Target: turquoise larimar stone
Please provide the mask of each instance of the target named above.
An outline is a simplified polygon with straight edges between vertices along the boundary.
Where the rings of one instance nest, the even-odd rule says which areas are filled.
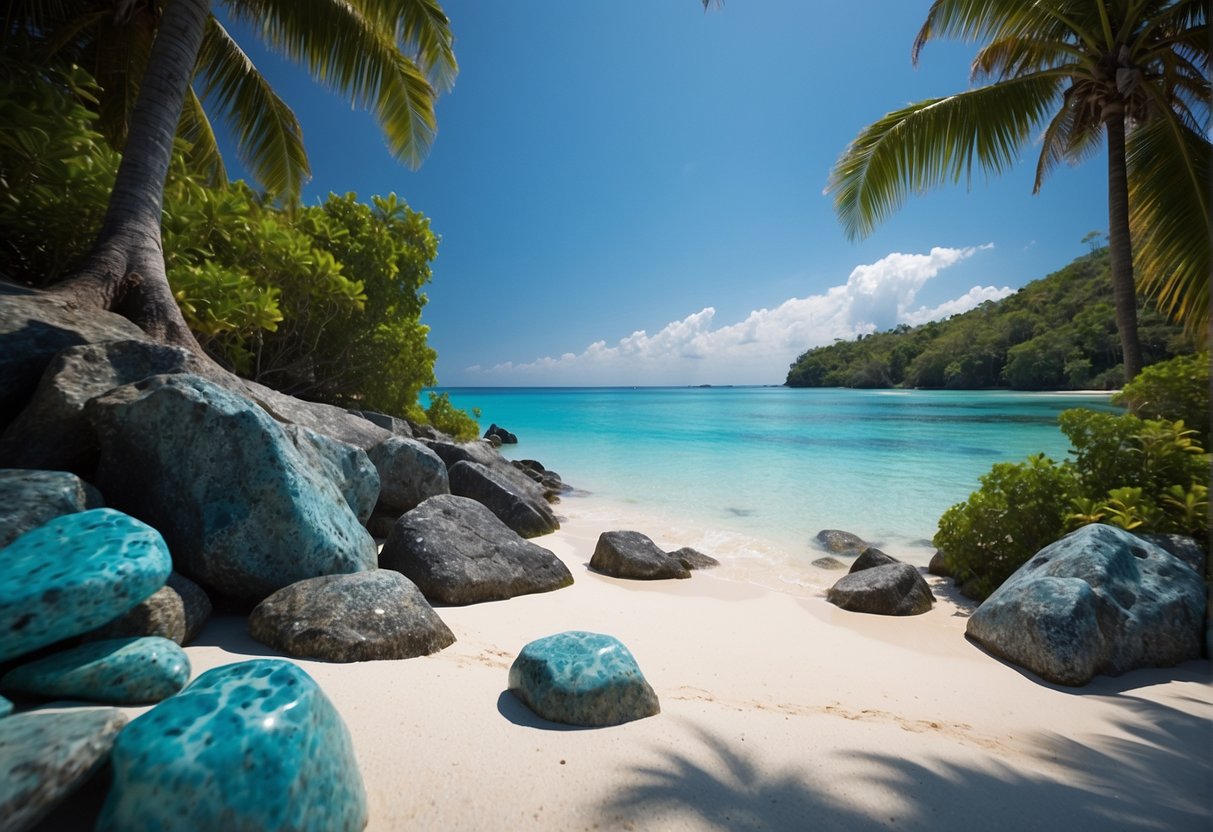
[[[368,820],[365,794],[348,731],[332,704],[306,672],[288,661],[261,659],[218,667],[203,674],[181,692],[134,720],[119,736],[111,753],[113,783],[96,828],[101,831],[138,829],[177,830],[290,830],[322,832],[363,829]]]
[[[509,671],[509,689],[538,715],[551,721],[584,726],[610,726],[650,716],[661,712],[657,696],[645,679],[631,653],[622,643],[612,636],[582,631],[567,631],[530,642],[522,649]]]
[[[118,705],[133,705],[158,702],[178,692],[188,680],[190,669],[188,658],[179,645],[163,637],[142,637],[99,641],[81,645],[16,668],[0,679],[0,689],[50,698],[64,697]]]
[[[60,516],[18,538],[0,552],[0,661],[4,661],[66,638],[87,632],[121,615],[163,586],[171,570],[171,559],[165,541],[155,529],[121,512],[105,508]]]

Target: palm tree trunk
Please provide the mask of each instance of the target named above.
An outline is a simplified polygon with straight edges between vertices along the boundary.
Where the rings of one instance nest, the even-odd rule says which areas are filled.
[[[1110,266],[1117,326],[1122,346],[1125,381],[1131,381],[1142,368],[1142,355],[1137,329],[1137,309],[1129,221],[1124,105],[1119,101],[1104,106],[1103,116],[1108,140],[1109,230]]]
[[[78,304],[99,307],[123,314],[157,340],[186,347],[201,355],[203,351],[185,323],[167,280],[161,240],[161,217],[164,188],[183,102],[193,75],[212,0],[169,0],[162,16],[130,122],[126,144],[102,229],[84,265],[52,290]]]

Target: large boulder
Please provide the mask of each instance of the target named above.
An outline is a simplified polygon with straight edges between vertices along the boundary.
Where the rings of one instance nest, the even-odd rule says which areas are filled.
[[[545,498],[536,495],[533,489],[521,489],[510,479],[500,475],[499,470],[472,461],[461,461],[450,468],[449,472],[451,493],[476,500],[484,505],[506,525],[520,535],[529,538],[551,533],[560,527]]]
[[[1206,575],[1208,553],[1205,547],[1192,537],[1176,534],[1146,534],[1140,536],[1145,540],[1163,549],[1184,562],[1200,575]]]
[[[153,636],[89,642],[16,667],[0,678],[0,689],[46,698],[65,698],[127,706],[158,702],[178,692],[190,677],[190,663],[181,646],[167,639]]]
[[[285,425],[284,429],[296,447],[312,467],[326,474],[338,487],[350,508],[363,526],[368,522],[379,498],[380,478],[378,471],[364,450],[297,425]]]
[[[491,440],[495,437],[500,444],[517,444],[518,440],[515,434],[493,423],[485,432],[484,438]]]
[[[392,434],[388,431],[357,415],[338,407],[322,403],[302,400],[257,383],[230,376],[219,380],[222,386],[251,401],[278,422],[285,424],[295,424],[343,443],[368,450]]]
[[[640,532],[625,530],[615,530],[601,533],[590,561],[590,567],[613,577],[648,580],[691,577],[690,570],[677,558],[663,551],[648,537]]]
[[[415,433],[407,420],[374,411],[356,410],[350,412],[358,416],[395,435],[407,438],[414,438]]]
[[[447,469],[441,458],[420,442],[399,436],[391,436],[369,449],[369,458],[379,472],[380,490],[377,513],[388,516],[397,516],[413,508],[431,496],[450,493]]]
[[[511,465],[536,483],[543,489],[544,497],[550,502],[557,502],[562,494],[572,491],[571,487],[563,482],[562,477],[556,472],[546,468],[536,460],[528,459],[521,460],[511,460]]]
[[[0,719],[0,826],[9,832],[29,830],[87,781],[106,761],[116,737],[128,718],[116,708],[90,708],[65,711],[32,711]]]
[[[102,444],[96,482],[111,503],[152,524],[165,535],[179,570],[203,584],[233,597],[258,600],[289,583],[319,575],[355,572],[375,568],[375,541],[360,524],[333,479],[311,466],[281,426],[250,402],[200,377],[189,375],[157,376],[113,390],[90,401],[85,410]]]
[[[25,534],[0,551],[0,662],[88,631],[123,614],[164,585],[172,567],[169,552],[161,535],[145,523],[106,507],[60,516]]]
[[[427,439],[423,442],[440,457],[446,465],[448,470],[460,462],[472,462],[480,464],[494,472],[498,478],[508,482],[514,490],[540,502],[547,502],[543,496],[545,487],[533,480],[529,473],[520,470],[502,456],[489,442],[481,440],[463,443],[458,443],[444,439]]]
[[[922,614],[930,610],[934,601],[933,593],[918,570],[910,564],[895,562],[890,564],[878,565],[856,572],[851,572],[839,579],[827,592],[827,600],[845,610],[872,614],[901,616]]]
[[[868,543],[858,536],[852,533],[840,530],[825,529],[818,532],[815,538],[816,543],[831,554],[857,555],[870,546]]]
[[[658,714],[661,709],[657,696],[643,675],[630,651],[613,636],[581,631],[567,631],[533,641],[524,646],[510,668],[508,682],[510,691],[539,716],[554,722],[590,727],[611,726]]]
[[[21,535],[59,516],[101,507],[103,503],[100,492],[73,474],[62,471],[12,469],[0,471],[0,548],[4,547]]]
[[[1076,686],[1088,683],[1096,674],[1117,675],[1139,667],[1165,666],[1200,657],[1205,621],[1206,595],[1202,577],[1186,563],[1159,547],[1118,528],[1092,523],[1039,551],[983,602],[968,620],[966,634],[991,652],[1054,683]]]
[[[720,565],[719,561],[715,558],[690,547],[683,547],[669,553],[671,557],[675,558],[687,569],[691,571],[714,568]]]
[[[878,549],[874,547],[866,547],[851,565],[849,572],[854,573],[881,566],[898,563],[898,560]]]
[[[571,585],[573,577],[564,563],[551,552],[521,538],[485,507],[474,500],[454,495],[444,495],[431,498],[398,519],[380,553],[380,567],[400,571],[418,586],[427,598],[436,603],[459,605],[512,598],[517,595],[548,591]]]
[[[189,832],[197,830],[296,830],[306,832],[361,832],[368,820],[366,797],[350,736],[334,706],[308,674],[292,662],[262,659],[221,666],[202,674],[184,690],[131,722],[120,734],[111,751],[113,782],[96,827],[101,832],[140,829]]]
[[[278,591],[262,601],[249,616],[249,629],[254,638],[291,656],[337,662],[402,659],[434,653],[454,643],[455,637],[415,585],[398,572],[382,569],[350,575],[325,576],[301,581]]]
[[[192,353],[181,348],[132,339],[82,345],[69,348],[54,356],[44,372],[30,402],[0,435],[0,464],[16,467],[59,469],[86,472],[95,464],[98,451],[96,436],[83,411],[87,401],[116,387],[161,374],[184,373],[203,374],[206,366]]]
[[[212,612],[212,603],[203,589],[180,573],[172,572],[165,585],[123,615],[84,635],[84,640],[98,640],[146,636],[160,636],[181,645],[187,645],[195,639]]]

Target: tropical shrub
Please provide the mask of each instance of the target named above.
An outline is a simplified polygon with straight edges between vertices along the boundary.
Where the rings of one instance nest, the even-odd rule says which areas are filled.
[[[447,393],[438,394],[431,392],[428,394],[429,404],[425,411],[425,421],[437,429],[452,436],[460,441],[468,441],[478,438],[480,434],[478,420],[480,416],[480,409],[472,408],[471,414],[455,407],[451,402]]]
[[[1143,418],[1166,418],[1183,421],[1187,426],[1198,432],[1206,449],[1210,448],[1210,353],[1206,351],[1184,355],[1146,367],[1137,377],[1113,397],[1113,402],[1127,405],[1131,411]]]

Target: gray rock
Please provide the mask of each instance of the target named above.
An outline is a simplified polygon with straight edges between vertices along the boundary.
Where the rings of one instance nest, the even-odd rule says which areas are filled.
[[[221,381],[222,386],[258,405],[266,413],[276,421],[285,424],[295,424],[343,443],[368,450],[390,436],[389,432],[361,417],[338,407],[317,402],[304,401],[256,383],[231,376]]]
[[[548,550],[524,540],[477,501],[453,495],[432,497],[401,517],[391,530],[380,556],[380,567],[399,571],[412,580],[432,602],[459,605],[505,599],[524,594],[549,591],[571,585],[573,577],[563,562]]]
[[[899,563],[899,561],[880,550],[874,547],[866,547],[851,565],[849,572],[854,573],[880,566]]]
[[[318,470],[324,473],[335,483],[361,524],[367,523],[378,500],[380,488],[380,479],[378,471],[365,451],[359,447],[347,444],[297,425],[285,425],[284,429],[304,458]]]
[[[954,577],[951,569],[948,567],[944,553],[938,549],[931,558],[928,567],[928,571],[930,574],[942,577]]]
[[[562,494],[572,491],[571,487],[564,483],[560,475],[554,471],[548,470],[536,460],[512,460],[511,465],[535,482],[543,489],[545,499],[551,502],[557,502]]]
[[[205,374],[205,366],[194,354],[184,349],[140,340],[124,340],[82,345],[66,349],[55,356],[45,370],[30,402],[0,436],[0,463],[14,467],[59,469],[86,472],[95,465],[99,449],[93,429],[83,414],[87,401],[116,387],[160,374],[183,373]]]
[[[179,570],[206,586],[233,597],[258,600],[292,582],[317,575],[347,573],[375,568],[376,546],[330,478],[317,471],[300,453],[283,428],[247,400],[194,375],[156,376],[91,399],[85,411],[97,432],[102,450],[97,473],[97,484],[112,503],[149,522],[164,534]]]
[[[103,503],[100,492],[69,472],[13,469],[0,471],[0,548],[4,547],[21,535],[59,516],[101,507]]]
[[[659,549],[649,537],[636,531],[616,530],[601,533],[590,561],[590,567],[613,577],[646,580],[690,577],[690,571],[676,558]]]
[[[351,411],[356,414],[395,435],[407,438],[414,438],[414,431],[407,420],[381,413],[362,410],[364,411]]]
[[[892,563],[846,574],[827,591],[827,600],[845,610],[871,614],[905,616],[921,614],[930,610],[934,600],[933,594],[918,570],[909,563]]]
[[[105,761],[118,734],[128,719],[123,713],[113,708],[88,708],[62,712],[32,711],[0,719],[0,816],[5,832],[17,832],[30,829],[92,776]]]
[[[67,348],[88,343],[146,337],[145,333],[125,318],[89,307],[74,308],[62,299],[31,290],[19,295],[7,288],[0,292],[0,427],[6,426],[26,405],[32,396],[45,369],[55,355]]]
[[[184,686],[190,675],[190,662],[180,646],[165,638],[152,636],[90,642],[67,649],[15,668],[0,679],[0,687],[7,691],[48,698],[64,698],[126,706],[155,703],[175,694]]]
[[[449,469],[463,461],[479,463],[495,473],[497,477],[511,484],[513,489],[543,503],[543,487],[533,480],[529,474],[519,470],[510,462],[504,459],[498,451],[488,442],[483,440],[464,443],[457,443],[445,440],[423,440],[425,444],[439,456]]]
[[[185,646],[195,639],[212,612],[211,601],[202,588],[179,573],[173,572],[169,576],[166,584],[124,615],[84,635],[86,641],[145,636],[159,636]]]
[[[1161,548],[1183,561],[1199,575],[1206,575],[1206,569],[1208,554],[1206,550],[1198,541],[1191,537],[1177,534],[1144,534],[1141,538]]]
[[[821,569],[832,570],[840,570],[847,569],[847,565],[833,556],[826,556],[812,561],[812,565]]]
[[[254,638],[294,657],[339,662],[403,659],[434,653],[454,643],[455,637],[415,585],[398,572],[382,569],[350,575],[325,576],[301,581],[278,591],[261,602],[249,617],[249,629]]]
[[[495,424],[490,425],[484,436],[485,439],[492,440],[494,437],[498,439],[500,444],[517,444],[518,440],[515,434]]]
[[[368,454],[380,475],[380,492],[377,512],[385,514],[400,514],[413,508],[431,496],[450,493],[447,469],[441,458],[423,444],[414,440],[396,436],[392,436],[371,448]]]
[[[476,462],[462,461],[451,467],[449,472],[451,492],[456,495],[471,498],[483,504],[507,526],[523,537],[533,537],[549,533],[559,528],[559,524],[544,498],[537,496],[533,490],[524,490],[517,487],[515,482],[501,475],[499,469],[492,469]]]
[[[1139,667],[1165,666],[1200,657],[1205,621],[1206,591],[1201,577],[1188,564],[1157,546],[1120,529],[1093,523],[1040,550],[985,600],[968,620],[966,634],[994,654],[1025,668],[1054,683],[1076,686],[1086,684],[1097,674],[1118,675]]]
[[[870,545],[866,541],[854,534],[844,531],[829,529],[818,531],[815,539],[820,546],[832,554],[857,555]]]
[[[718,560],[691,547],[684,547],[669,553],[676,559],[688,570],[698,570],[712,568],[721,565]]]

